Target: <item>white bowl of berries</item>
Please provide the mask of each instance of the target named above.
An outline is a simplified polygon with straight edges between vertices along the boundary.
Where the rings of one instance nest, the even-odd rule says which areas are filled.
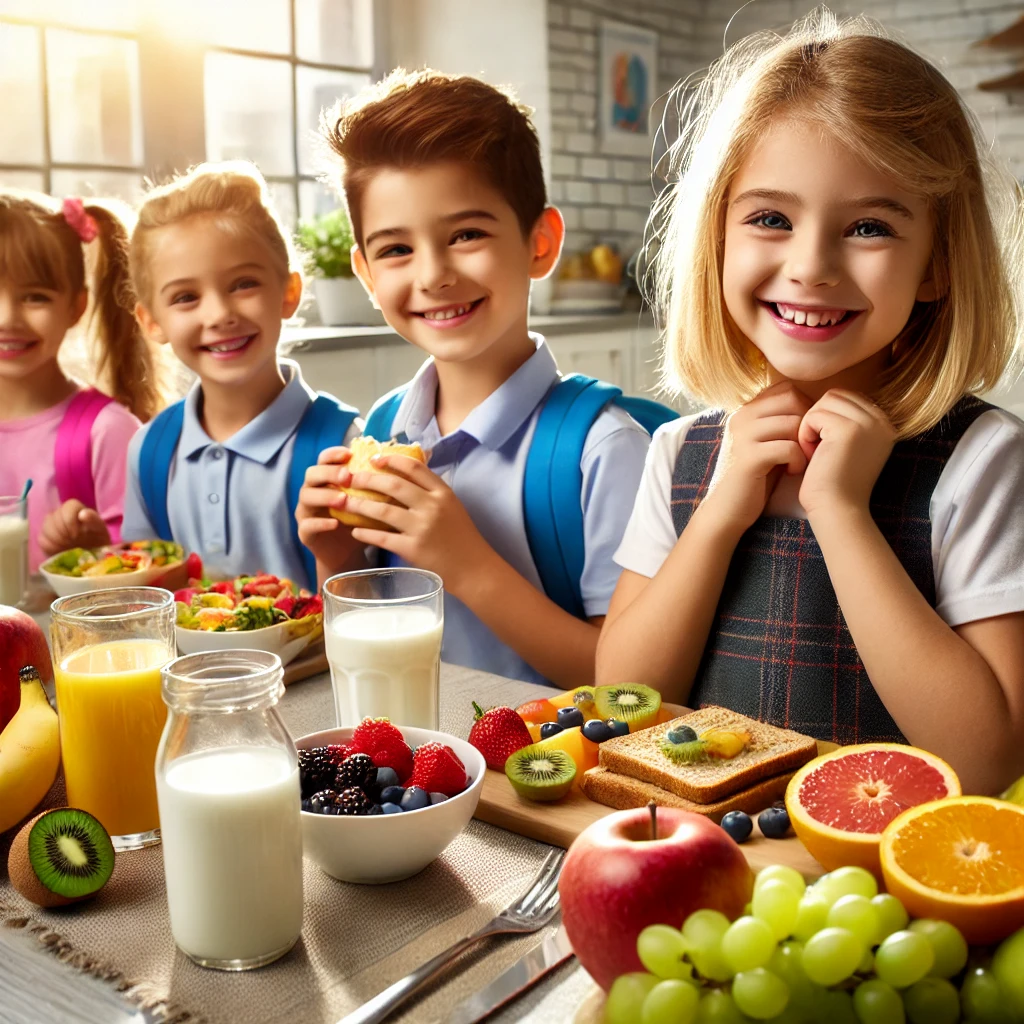
[[[297,739],[302,795],[301,819],[304,853],[328,874],[341,881],[376,884],[403,880],[426,868],[468,824],[479,802],[486,766],[482,755],[470,743],[445,733],[410,727],[395,727],[385,719],[365,720],[358,726],[320,731]]]

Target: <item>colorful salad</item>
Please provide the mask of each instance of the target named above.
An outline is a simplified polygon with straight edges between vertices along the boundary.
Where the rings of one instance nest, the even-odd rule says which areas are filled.
[[[292,581],[267,574],[240,576],[233,580],[213,583],[205,586],[194,580],[195,585],[176,591],[177,624],[183,628],[215,632],[256,630],[286,622],[292,622],[303,627],[299,632],[320,628],[323,617],[323,605],[320,597],[300,588]]]
[[[169,567],[184,561],[184,549],[176,543],[159,540],[148,540],[106,546],[98,549],[73,548],[60,553],[43,564],[41,569],[52,574],[75,577],[95,577],[130,573],[156,567]]]

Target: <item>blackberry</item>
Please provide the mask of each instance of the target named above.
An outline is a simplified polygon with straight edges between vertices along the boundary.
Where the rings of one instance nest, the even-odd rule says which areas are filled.
[[[310,811],[314,813],[326,813],[328,808],[333,806],[339,795],[337,791],[333,789],[327,788],[317,792],[310,797],[309,802]]]
[[[319,747],[306,750],[298,750],[298,763],[300,774],[300,781],[302,796],[308,798],[319,791],[330,787],[333,782],[337,767],[331,760],[326,747]]]
[[[339,767],[331,766],[336,789],[340,791],[355,787],[362,788],[375,777],[376,768],[373,761],[368,755],[360,753],[350,756]]]
[[[341,815],[362,815],[369,814],[374,804],[361,788],[354,786],[344,790],[335,802],[335,806]]]

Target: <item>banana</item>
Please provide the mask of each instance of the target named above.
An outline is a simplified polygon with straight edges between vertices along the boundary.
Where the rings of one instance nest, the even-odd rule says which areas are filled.
[[[56,777],[60,759],[58,717],[50,706],[38,676],[34,673],[26,680],[24,676],[21,683],[21,703],[18,711],[0,735],[0,833],[14,826],[34,810],[48,792]]]

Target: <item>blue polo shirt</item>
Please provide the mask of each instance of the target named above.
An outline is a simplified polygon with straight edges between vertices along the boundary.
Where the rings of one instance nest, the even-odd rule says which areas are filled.
[[[528,545],[522,505],[523,480],[527,455],[543,400],[560,376],[554,359],[542,336],[531,335],[537,351],[450,434],[441,437],[435,415],[438,374],[431,358],[414,377],[392,423],[392,437],[403,435],[430,451],[428,466],[452,488],[484,538],[502,558],[541,591],[543,587]],[[587,617],[605,615],[621,570],[612,559],[630,517],[651,437],[627,414],[613,405],[600,414],[588,434],[581,462],[583,485],[581,495],[586,553],[581,589]],[[535,683],[551,685],[461,602],[446,592],[442,657],[445,661]]]
[[[173,540],[201,556],[207,574],[217,579],[265,571],[300,582],[306,579],[306,570],[292,539],[291,526],[294,510],[288,506],[287,485],[297,426],[317,394],[304,383],[297,363],[282,359],[280,366],[286,385],[270,406],[223,443],[214,442],[202,427],[197,410],[202,391],[198,380],[186,397],[181,435],[170,469],[167,504]],[[141,496],[138,459],[149,425],[134,435],[128,450],[128,474],[121,534],[126,541],[157,537]],[[355,421],[339,443],[347,444],[360,433],[361,421]]]

